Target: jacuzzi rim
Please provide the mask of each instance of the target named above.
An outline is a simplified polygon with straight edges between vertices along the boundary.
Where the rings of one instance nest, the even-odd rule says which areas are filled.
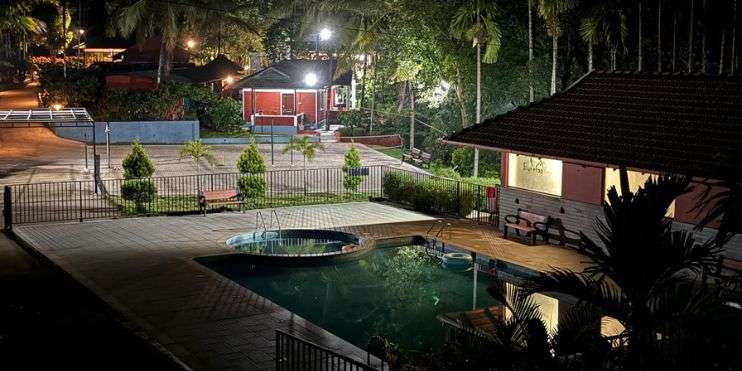
[[[241,255],[245,255],[258,257],[277,258],[289,258],[293,259],[306,257],[309,258],[314,258],[344,256],[370,250],[375,245],[355,234],[347,232],[328,229],[312,229],[308,228],[304,229],[298,228],[293,229],[267,230],[259,233],[265,233],[305,232],[313,232],[317,231],[324,232],[330,232],[336,234],[348,236],[355,240],[352,244],[359,247],[349,251],[344,251],[340,250],[331,252],[319,253],[295,254],[284,254],[258,253],[246,251],[238,251],[233,244],[234,239],[246,235],[250,235],[256,232],[247,232],[238,234],[229,238],[225,242],[229,248],[235,249],[234,253]]]

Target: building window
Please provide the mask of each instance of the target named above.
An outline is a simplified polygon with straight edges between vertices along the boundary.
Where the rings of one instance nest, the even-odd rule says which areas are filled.
[[[338,86],[334,88],[335,96],[334,98],[335,102],[335,107],[345,107],[347,104],[347,98],[349,94],[348,91],[348,87],[346,86]]]
[[[560,196],[562,193],[562,168],[563,164],[561,160],[548,159],[509,153],[508,162],[508,185],[513,187]]]
[[[629,184],[629,188],[632,193],[636,193],[640,187],[643,187],[649,178],[656,180],[658,175],[630,170],[627,172]],[[621,195],[620,174],[618,169],[609,167],[605,169],[605,185],[604,194],[606,201],[608,191],[613,187],[615,187],[619,195]],[[674,217],[675,207],[675,203],[674,200],[668,209],[666,216],[672,218]]]

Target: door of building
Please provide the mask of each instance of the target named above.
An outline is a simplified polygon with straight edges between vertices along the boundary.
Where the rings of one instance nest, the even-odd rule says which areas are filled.
[[[294,94],[290,93],[286,94],[281,94],[281,99],[282,115],[294,115],[295,113],[294,100]]]

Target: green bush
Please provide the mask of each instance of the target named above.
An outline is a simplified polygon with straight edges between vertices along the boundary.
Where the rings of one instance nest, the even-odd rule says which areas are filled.
[[[501,158],[499,152],[480,150],[479,169],[479,177],[499,178],[501,163]],[[457,172],[464,177],[468,177],[473,175],[474,149],[467,147],[458,147],[452,153],[451,163],[457,167]]]
[[[64,77],[62,65],[48,63],[43,64],[38,64],[39,81],[44,94],[42,94],[42,101],[45,106],[50,107],[54,104],[60,104],[70,107],[92,107],[97,100],[99,96],[101,84],[99,77],[92,71],[83,69],[68,69],[66,78]]]
[[[383,190],[386,196],[389,200],[398,202],[401,201],[401,196],[403,179],[400,173],[390,172],[383,175]]]
[[[256,175],[248,174],[240,177],[238,183],[239,189],[242,195],[246,201],[249,201],[262,198],[265,196],[267,186],[265,179],[260,175]]]
[[[266,172],[266,166],[254,140],[242,151],[237,162],[237,167],[241,174],[258,174]]]
[[[435,191],[425,186],[425,182],[411,187],[415,190],[411,194],[411,203],[414,209],[421,212],[429,212],[433,210],[435,203],[436,195]]]
[[[157,190],[153,181],[149,179],[128,179],[123,182],[121,186],[121,194],[123,199],[134,202],[136,206],[136,211],[141,213],[146,211],[146,205],[154,201],[157,195]]]
[[[467,187],[458,188],[456,182],[444,182],[433,180],[420,181],[405,174],[393,172],[384,175],[383,184],[385,196],[391,201],[411,205],[416,211],[427,212],[434,211],[459,214],[462,218],[468,216],[475,208],[478,195]]]
[[[369,122],[365,112],[358,110],[351,110],[347,111],[342,111],[338,113],[338,118],[339,124],[343,126],[343,129],[347,129],[352,134],[357,128],[360,135],[365,135],[367,131],[366,132],[366,127]],[[352,135],[347,135],[341,131],[341,134],[345,136],[350,136]]]
[[[362,167],[362,163],[359,151],[351,144],[350,149],[346,153],[344,158],[343,171],[346,175],[344,175],[343,180],[343,184],[344,188],[355,193],[363,180],[363,177],[359,175],[347,175],[351,169],[358,169]]]
[[[124,179],[131,179],[146,178],[152,176],[155,170],[154,166],[143,147],[137,140],[132,145],[132,151],[123,161],[122,166],[124,170]]]
[[[464,217],[468,216],[471,212],[475,209],[477,200],[477,194],[469,190],[464,190],[462,189],[459,194],[458,199],[458,209],[453,209],[450,211],[457,211],[459,216]]]
[[[207,128],[215,131],[226,132],[232,132],[239,131],[244,123],[241,114],[241,107],[239,102],[231,98],[218,96],[212,100],[204,118],[202,124]]]

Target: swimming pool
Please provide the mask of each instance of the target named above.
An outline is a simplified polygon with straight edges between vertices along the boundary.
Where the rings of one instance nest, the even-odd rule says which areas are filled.
[[[449,269],[442,267],[439,259],[428,255],[423,248],[412,246],[399,247],[379,247],[344,261],[329,261],[325,264],[315,262],[310,265],[281,265],[258,260],[251,261],[252,257],[244,256],[238,259],[199,259],[203,264],[245,287],[318,325],[361,348],[365,348],[370,338],[378,335],[407,349],[420,350],[442,344],[445,336],[445,328],[436,317],[441,314],[472,309],[475,301],[473,270]],[[476,288],[476,307],[496,305],[498,303],[485,292],[492,279],[479,273]]]

